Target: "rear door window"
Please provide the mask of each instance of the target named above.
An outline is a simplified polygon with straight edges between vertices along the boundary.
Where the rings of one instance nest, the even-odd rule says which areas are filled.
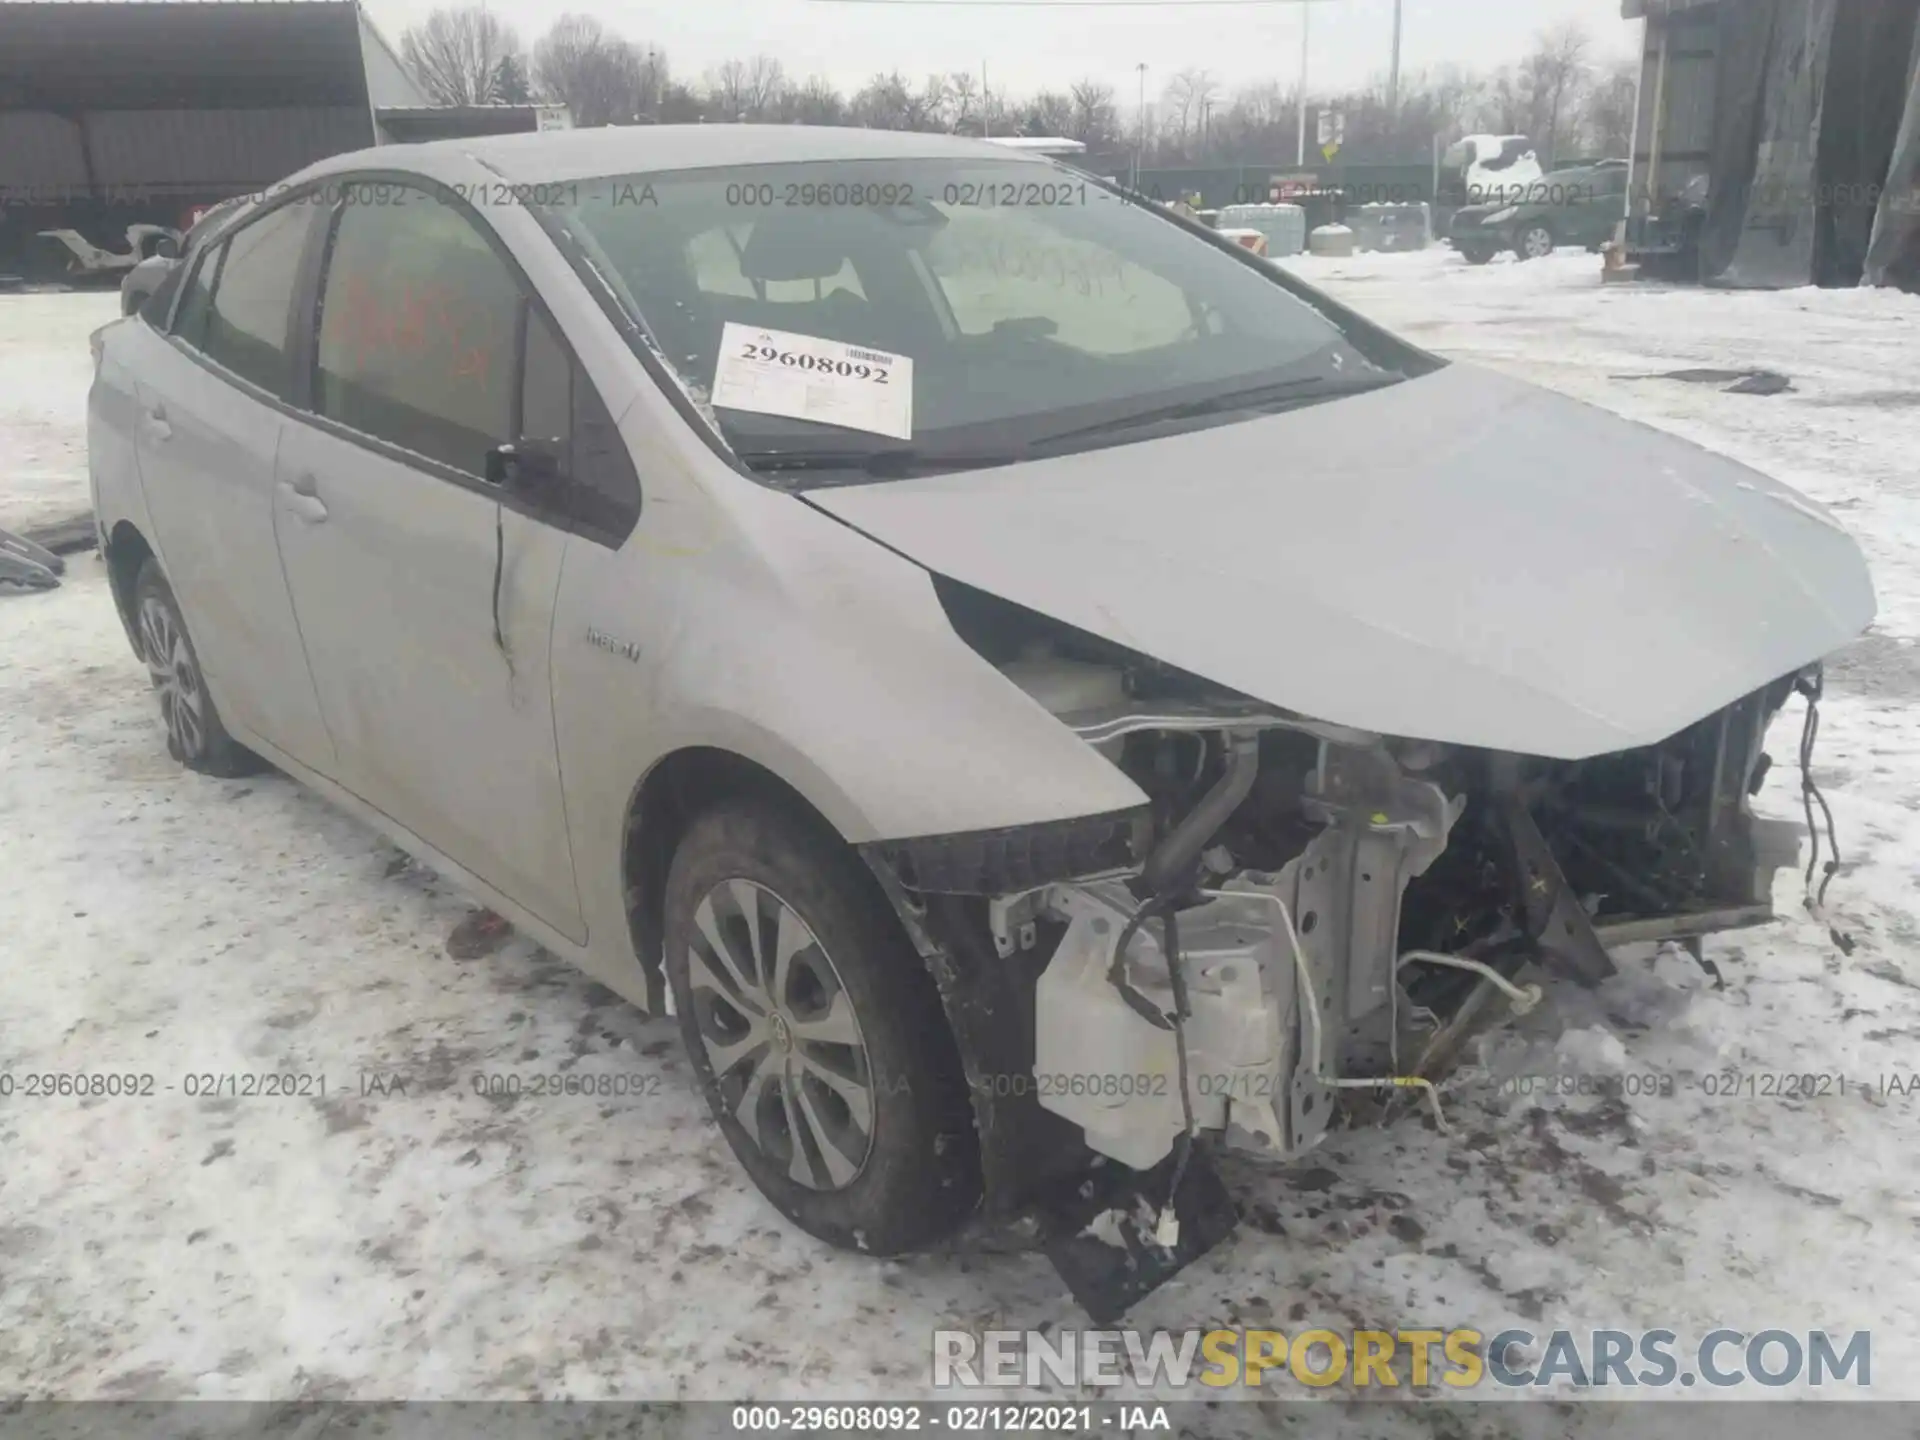
[[[281,398],[288,396],[292,372],[289,327],[294,293],[315,210],[310,204],[289,203],[235,232],[222,246],[223,255],[198,344],[206,356],[234,374]]]

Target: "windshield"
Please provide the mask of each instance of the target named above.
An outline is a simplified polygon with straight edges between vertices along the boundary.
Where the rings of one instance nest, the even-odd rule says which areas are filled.
[[[1011,460],[1052,441],[1051,453],[1109,443],[1133,420],[1189,428],[1394,381],[1423,356],[1361,325],[1343,331],[1333,311],[1132,200],[1064,167],[1028,161],[926,159],[770,165],[616,177],[560,187],[547,213],[591,286],[610,293],[737,454],[756,470],[802,470],[806,459],[882,453]]]

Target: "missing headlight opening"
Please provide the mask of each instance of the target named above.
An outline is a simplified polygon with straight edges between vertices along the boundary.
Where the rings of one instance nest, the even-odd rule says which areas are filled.
[[[1652,746],[1570,762],[1374,735],[1287,715],[976,591],[942,582],[942,599],[967,642],[1137,783],[1151,801],[1145,813],[1034,829],[1015,847],[1022,863],[972,869],[960,895],[928,886],[939,868],[926,860],[975,836],[869,848],[869,858],[935,970],[973,1083],[991,1211],[1040,1213],[1062,1275],[1094,1316],[1115,1315],[1226,1232],[1233,1217],[1206,1157],[1221,1148],[1284,1161],[1314,1148],[1334,1126],[1422,1107],[1448,1133],[1440,1085],[1473,1035],[1534,1007],[1549,976],[1591,986],[1611,975],[1610,947],[1678,939],[1698,956],[1699,936],[1770,920],[1773,875],[1799,858],[1799,824],[1757,818],[1748,804],[1772,767],[1762,741],[1795,687],[1815,696],[1817,669],[1787,675]]]

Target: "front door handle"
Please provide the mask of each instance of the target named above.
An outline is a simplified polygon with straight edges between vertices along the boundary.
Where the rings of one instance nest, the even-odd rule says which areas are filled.
[[[329,513],[326,506],[313,491],[313,477],[304,476],[293,482],[281,481],[278,488],[283,505],[298,518],[310,524],[325,523]]]
[[[155,440],[164,442],[171,439],[172,433],[164,405],[155,404],[144,409],[144,417],[149,431]]]

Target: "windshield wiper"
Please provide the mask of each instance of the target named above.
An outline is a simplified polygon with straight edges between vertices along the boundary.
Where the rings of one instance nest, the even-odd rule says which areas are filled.
[[[1276,408],[1336,398],[1382,388],[1404,378],[1392,373],[1344,378],[1315,375],[1228,392],[1193,401],[1135,412],[1094,424],[1044,436],[1012,451],[925,450],[912,446],[837,449],[737,450],[738,459],[754,472],[769,475],[839,473],[882,479],[889,479],[997,467],[1037,458],[1064,444],[1095,439],[1131,430],[1232,411]]]
[[[1082,427],[1042,437],[1031,444],[1034,451],[1049,450],[1059,444],[1101,437],[1133,429],[1239,410],[1251,410],[1315,402],[1363,393],[1400,382],[1402,375],[1384,373],[1346,378],[1315,375],[1219,394],[1202,399],[1135,412]]]
[[[750,450],[736,452],[740,461],[757,473],[853,472],[876,478],[905,478],[910,476],[984,468],[1014,463],[1025,457],[1017,453],[923,451],[912,446],[886,449],[808,450]]]

